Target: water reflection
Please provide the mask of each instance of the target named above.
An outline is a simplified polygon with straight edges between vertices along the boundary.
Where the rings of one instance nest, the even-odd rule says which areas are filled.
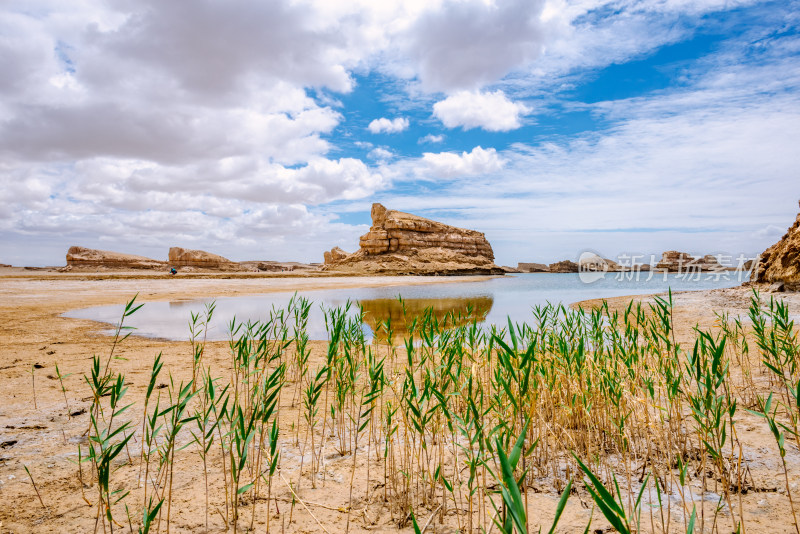
[[[364,321],[378,339],[384,340],[386,336],[386,328],[381,328],[381,324],[389,321],[395,338],[401,338],[407,334],[410,326],[416,322],[420,322],[425,314],[429,313],[441,324],[446,323],[446,327],[462,326],[476,320],[480,323],[485,321],[492,308],[494,300],[489,296],[478,296],[467,298],[415,298],[402,300],[385,298],[375,299],[364,299],[359,301],[364,311]]]
[[[366,314],[364,330],[375,331],[380,320],[387,318],[391,321],[397,340],[401,339],[411,322],[430,306],[435,317],[441,321],[451,312],[463,324],[475,319],[484,324],[505,325],[509,316],[513,322],[532,322],[531,308],[536,305],[570,303],[585,299],[664,292],[671,287],[674,292],[736,286],[742,281],[721,278],[717,279],[688,280],[672,273],[646,280],[620,278],[608,276],[591,284],[583,283],[577,274],[538,273],[487,279],[477,282],[455,282],[440,284],[303,291],[299,293],[313,302],[306,334],[313,340],[327,340],[328,336],[321,307],[328,309],[345,306],[349,302],[362,304]],[[162,302],[150,302],[126,320],[126,324],[137,328],[136,335],[186,341],[189,336],[188,324],[191,312],[202,315],[207,304],[216,301],[216,312],[207,332],[209,340],[226,340],[229,336],[229,326],[232,322],[265,321],[273,309],[286,309],[294,293],[271,293],[267,294]],[[118,321],[124,306],[112,305],[69,311],[65,316],[114,323]],[[404,299],[407,313],[404,318],[398,295]],[[471,306],[472,318],[468,315]]]

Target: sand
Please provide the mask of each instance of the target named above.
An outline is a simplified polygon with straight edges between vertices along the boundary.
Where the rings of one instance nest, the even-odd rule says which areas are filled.
[[[0,532],[90,532],[95,528],[94,511],[83,499],[82,492],[94,503],[96,489],[79,485],[76,463],[78,444],[85,441],[90,399],[83,378],[94,354],[107,355],[112,341],[102,331],[105,327],[90,321],[62,318],[59,314],[72,309],[105,304],[122,304],[138,292],[141,302],[302,290],[463,281],[470,278],[449,279],[416,277],[232,277],[228,276],[174,277],[136,273],[65,273],[0,271],[0,382],[3,394],[0,416]],[[756,487],[744,498],[748,514],[748,532],[794,532],[773,442],[761,419],[743,414],[741,422],[742,440],[747,443]],[[313,490],[305,478],[300,491],[309,508],[295,507],[292,523],[272,524],[272,532],[343,532],[351,456],[327,458],[326,481]],[[123,359],[114,364],[130,380],[129,401],[141,401],[153,356],[162,352],[166,370],[179,382],[191,376],[191,353],[188,343],[129,337],[117,352]],[[675,294],[675,317],[679,340],[689,340],[695,323],[710,328],[717,320],[713,310],[745,315],[749,300],[748,290],[734,289]],[[176,483],[171,532],[205,532],[201,471],[197,455],[186,451]],[[412,532],[410,525],[399,531],[378,499],[367,502],[360,498],[354,506],[351,532]],[[592,512],[586,493],[579,494],[569,502],[558,531],[582,532]],[[531,524],[548,528],[558,495],[554,491],[531,494]],[[287,479],[298,480],[299,448],[283,443],[282,473]],[[210,343],[205,360],[221,372],[229,367],[226,342]],[[789,443],[787,457],[794,489],[800,481],[800,451]],[[456,532],[452,515],[442,525],[433,520],[427,532]],[[358,461],[355,494],[363,496],[367,489],[360,482],[365,463]],[[287,506],[291,495],[285,485],[278,483],[279,506]],[[210,532],[224,532],[221,518],[212,512]],[[313,342],[312,359],[321,358],[325,348],[322,342]],[[55,374],[56,363],[65,378],[66,402]],[[23,466],[28,466],[44,502],[44,510]],[[793,310],[800,310],[800,295],[779,295],[788,299]],[[592,527],[603,530],[607,525],[596,511]],[[256,531],[265,532],[264,513],[255,521]],[[626,305],[629,298],[610,299],[612,308]],[[140,514],[134,492],[130,501],[135,518]],[[138,480],[129,475],[123,482],[135,488]],[[219,498],[211,506],[225,506]],[[420,516],[422,526],[430,517]],[[646,303],[653,297],[637,297]]]
[[[63,273],[0,269],[0,382],[3,394],[0,417],[0,532],[91,532],[94,527],[94,510],[84,502],[76,471],[77,445],[84,441],[89,420],[85,410],[92,403],[84,379],[94,354],[108,355],[112,339],[103,333],[107,326],[95,322],[59,317],[68,310],[106,304],[123,304],[138,293],[137,302],[168,301],[288,291],[457,282],[482,279],[486,277],[324,277],[211,274],[173,276],[142,272]],[[169,371],[177,382],[191,379],[191,353],[188,342],[175,342],[131,336],[118,348],[115,369],[125,374],[130,384],[128,399],[141,403],[154,356],[162,352],[165,363],[162,383],[166,382]],[[344,515],[339,512],[344,473],[349,473],[349,456],[330,463],[332,471],[325,490],[309,492],[309,499],[318,503],[314,514],[335,532]],[[172,532],[204,532],[203,513],[191,495],[203,491],[196,475],[188,472],[183,484],[176,489],[179,498],[173,511]],[[227,342],[208,343],[206,362],[221,371],[230,368]],[[286,532],[307,532],[318,529],[317,523],[299,505]],[[296,449],[283,452],[284,476],[292,477],[293,458],[298,458]],[[23,465],[29,468],[48,510],[43,510]],[[312,342],[312,360],[324,354],[324,343]],[[66,403],[56,376],[55,364],[65,378]],[[212,532],[224,532],[219,517],[212,517]],[[88,498],[94,502],[94,488],[84,488]],[[285,486],[280,490],[283,500],[291,497]],[[364,531],[355,521],[351,531]],[[191,460],[180,465],[192,465],[196,454],[190,454]],[[133,513],[139,517],[138,503]]]

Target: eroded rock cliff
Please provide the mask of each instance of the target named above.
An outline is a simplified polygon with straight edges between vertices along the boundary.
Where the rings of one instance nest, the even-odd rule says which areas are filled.
[[[324,264],[328,265],[340,262],[342,260],[348,256],[348,253],[339,247],[338,246],[333,248],[329,251],[324,252]]]
[[[459,228],[418,216],[394,210],[389,210],[377,203],[371,207],[372,225],[368,233],[360,237],[360,250],[340,258],[336,248],[325,256],[325,270],[382,274],[502,274],[503,270],[495,264],[493,251],[484,234],[477,231]]]
[[[159,269],[167,267],[165,262],[141,256],[87,248],[78,246],[73,246],[68,249],[66,256],[67,266],[73,268],[90,268],[95,269],[99,268],[114,269]]]
[[[200,250],[195,250],[185,249],[178,247],[173,247],[169,249],[168,260],[171,267],[194,267],[218,270],[239,270],[239,264],[219,255]]]
[[[786,234],[776,243],[767,249],[761,256],[754,268],[751,279],[757,283],[783,284],[786,289],[796,291],[800,290],[800,213],[793,224],[788,230]]]
[[[657,269],[666,270],[670,272],[687,272],[710,271],[721,271],[727,268],[720,264],[716,256],[712,255],[708,255],[695,257],[683,252],[675,251],[666,251],[662,254],[662,258],[656,266]]]
[[[521,272],[529,273],[544,272],[549,272],[549,267],[547,264],[537,263],[518,263],[517,270]]]

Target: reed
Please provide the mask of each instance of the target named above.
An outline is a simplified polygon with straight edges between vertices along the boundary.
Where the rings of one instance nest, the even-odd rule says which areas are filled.
[[[256,530],[257,519],[269,529],[293,529],[296,503],[324,530],[350,530],[355,522],[372,529],[366,509],[379,509],[398,527],[423,532],[436,520],[467,532],[532,532],[545,513],[554,518],[548,529],[553,532],[576,493],[589,500],[617,532],[747,531],[743,494],[754,483],[738,428],[745,414],[757,414],[775,439],[783,470],[788,507],[795,513],[789,468],[784,458],[788,446],[800,447],[800,347],[789,309],[780,301],[765,302],[754,292],[749,320],[753,326],[720,314],[715,328],[694,330],[693,342],[683,347],[676,339],[671,293],[646,306],[632,303],[623,309],[572,310],[554,305],[534,307],[530,322],[483,327],[469,309],[465,314],[411,313],[402,301],[403,319],[380,321],[371,341],[364,333],[364,311],[351,304],[323,311],[328,334],[328,345],[318,353],[306,334],[312,302],[296,295],[285,309],[272,309],[263,322],[230,322],[227,364],[217,371],[208,362],[206,334],[215,306],[191,317],[192,381],[176,384],[172,377],[164,398],[155,388],[165,362],[159,354],[153,362],[140,416],[127,409],[125,377],[95,355],[85,380],[93,398],[88,450],[80,457],[92,465],[92,479],[97,482],[96,523],[106,531],[120,526],[113,517],[130,491],[135,491],[142,516],[128,521],[141,532],[170,531],[176,478],[184,476],[202,486],[205,531],[216,521],[234,532]],[[307,495],[326,485],[329,462],[345,475],[339,504],[344,526],[326,525],[312,510],[317,505]],[[121,489],[112,483],[116,470],[124,468],[138,469],[143,489]],[[549,510],[530,509],[530,492],[549,492],[554,499]],[[126,338],[123,321],[139,308],[132,299],[125,308],[110,351]],[[197,475],[184,474],[180,467],[194,453],[202,466]],[[135,435],[142,449],[125,463],[121,454]],[[705,496],[714,491],[720,501],[709,505]],[[285,459],[282,450],[290,451],[297,461]],[[286,483],[276,488],[276,476]]]

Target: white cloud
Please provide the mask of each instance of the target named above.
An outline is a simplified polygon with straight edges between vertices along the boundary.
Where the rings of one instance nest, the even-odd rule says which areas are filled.
[[[381,147],[377,147],[370,151],[367,156],[371,159],[377,160],[381,162],[385,162],[393,158],[394,158],[395,154],[391,151]]]
[[[368,126],[369,131],[374,134],[383,133],[387,133],[392,134],[401,132],[405,130],[409,127],[409,119],[402,117],[398,117],[392,120],[385,118],[373,119]]]
[[[432,134],[428,134],[418,140],[418,144],[434,144],[443,142],[446,137],[442,134],[436,135]]]
[[[391,180],[441,180],[423,195],[402,199],[402,205],[458,208],[476,225],[521,244],[536,231],[577,233],[588,227],[615,230],[671,221],[698,228],[742,224],[741,239],[755,243],[769,225],[785,227],[784,215],[795,208],[797,156],[791,142],[799,136],[797,38],[774,30],[795,20],[780,6],[755,6],[773,18],[746,29],[764,34],[732,38],[742,50],[715,46],[702,68],[685,76],[680,93],[658,92],[642,98],[595,104],[559,102],[589,110],[610,125],[606,131],[553,139],[550,144],[425,155],[414,160],[400,146],[375,148],[345,122],[365,110],[344,97],[364,75],[380,82],[395,111],[412,118],[441,94],[451,95],[433,106],[433,115],[450,128],[508,131],[521,126],[530,110],[521,102],[536,102],[537,113],[602,66],[640,58],[666,44],[686,40],[699,26],[717,23],[707,14],[748,4],[729,0],[653,0],[613,2],[606,0],[446,0],[384,1],[273,0],[269,2],[197,0],[190,11],[164,1],[110,2],[103,0],[7,0],[0,11],[0,216],[0,251],[6,256],[36,249],[41,258],[55,250],[60,262],[67,244],[111,242],[161,250],[173,238],[235,256],[239,246],[250,257],[314,258],[331,242],[362,231],[335,221],[335,211],[369,201],[374,193],[391,200]],[[370,130],[389,133],[408,129],[409,118],[377,119]],[[363,149],[372,164],[343,156],[352,145]],[[653,239],[652,233],[628,233],[630,241]],[[429,134],[419,144],[441,142],[444,136]],[[453,130],[447,144],[464,147],[461,140]],[[691,233],[698,244],[707,234]],[[780,215],[773,207],[780,196]]]
[[[472,92],[462,91],[434,104],[433,109],[433,115],[449,128],[463,127],[463,129],[482,128],[488,131],[507,131],[519,128],[521,125],[520,116],[529,113],[530,109],[521,103],[511,102],[502,91],[498,90],[493,92]]]
[[[489,2],[482,0],[448,0],[436,4],[417,18],[400,37],[400,43],[407,43],[404,49],[425,87],[431,90],[451,91],[461,89],[475,89],[498,80],[508,73],[536,59],[541,54],[553,28],[541,18],[545,0],[509,0],[501,2]]]
[[[484,149],[478,145],[470,152],[463,152],[459,154],[449,152],[435,153],[424,153],[422,159],[423,167],[417,171],[421,174],[430,174],[435,177],[449,178],[454,177],[464,177],[496,173],[503,168],[505,161],[499,156],[494,148]]]

